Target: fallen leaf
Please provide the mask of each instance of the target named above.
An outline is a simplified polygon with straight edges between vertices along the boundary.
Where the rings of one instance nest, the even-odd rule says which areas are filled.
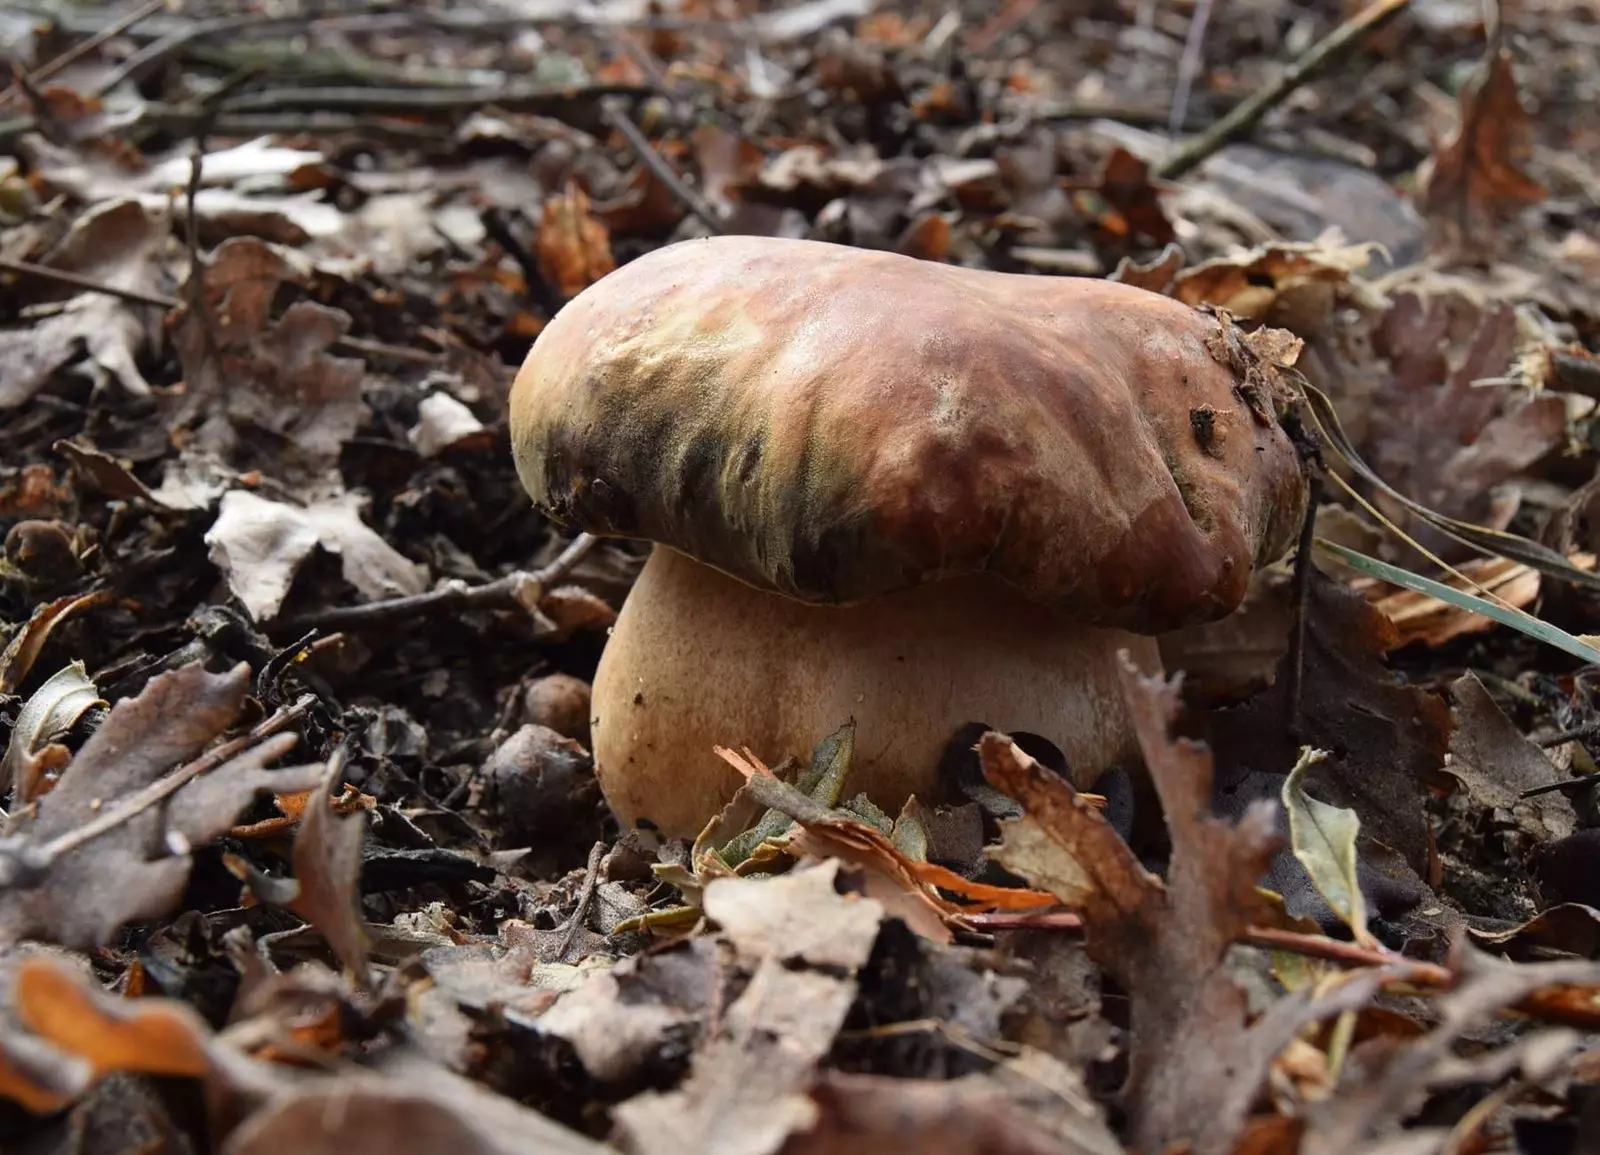
[[[0,945],[30,937],[81,948],[107,944],[124,923],[169,913],[181,897],[191,869],[190,849],[219,837],[259,793],[307,788],[320,770],[314,765],[266,771],[265,764],[282,756],[294,743],[294,735],[278,735],[240,753],[201,776],[183,783],[167,798],[151,792],[169,769],[191,760],[235,721],[250,683],[250,667],[243,662],[224,674],[213,674],[195,662],[151,679],[137,697],[121,700],[63,770],[54,787],[30,807],[11,814],[0,834],[0,860],[14,872],[8,885],[0,889]]]
[[[1361,823],[1353,810],[1331,806],[1306,794],[1303,781],[1310,766],[1325,757],[1325,752],[1306,750],[1285,779],[1281,797],[1289,819],[1293,851],[1322,896],[1351,931],[1358,943],[1370,949],[1379,946],[1368,929],[1365,901],[1359,884],[1357,846]]]
[[[536,254],[541,275],[558,295],[569,299],[614,269],[616,265],[611,249],[608,229],[590,212],[588,196],[575,183],[569,185],[566,193],[549,196],[543,205],[536,245]]]
[[[1174,272],[1169,294],[1190,305],[1213,305],[1247,319],[1308,337],[1326,331],[1334,319],[1336,306],[1348,298],[1374,307],[1382,300],[1354,274],[1369,262],[1375,246],[1368,244],[1346,246],[1317,243],[1276,242],[1233,256],[1218,258]]]
[[[796,1136],[782,1149],[783,1155],[870,1155],[889,1150],[913,1151],[923,1155],[1122,1155],[1123,1147],[1116,1141],[1078,1075],[1070,1067],[1031,1047],[1018,1056],[997,1064],[994,1070],[945,1080],[915,1080],[829,1071],[810,1093],[821,1115],[814,1129]]]
[[[829,1050],[856,996],[856,974],[869,958],[885,912],[870,898],[839,894],[834,885],[841,865],[831,861],[768,879],[720,878],[707,885],[703,898],[707,916],[719,925],[748,975],[746,986],[718,1018],[713,1032],[697,1050],[683,1085],[669,1092],[648,1091],[620,1103],[612,1112],[624,1150],[641,1155],[693,1151],[709,1155],[774,1155],[794,1133],[813,1127],[819,1110],[806,1093],[817,1064]]]
[[[1515,212],[1544,198],[1547,191],[1524,170],[1534,147],[1534,124],[1520,101],[1510,50],[1497,48],[1461,92],[1459,122],[1454,132],[1439,144],[1418,175],[1418,207],[1441,231],[1447,240],[1477,253],[1498,248],[1501,223]]]
[[[101,589],[82,594],[65,596],[36,606],[26,623],[10,638],[0,656],[0,694],[12,693],[27,679],[35,661],[56,627],[86,611],[106,604],[112,600],[112,590]]]
[[[1169,732],[1178,707],[1177,683],[1142,676],[1124,654],[1121,666],[1123,686],[1147,766],[1162,803],[1173,848],[1166,883],[1147,871],[1105,819],[1083,803],[1071,786],[996,732],[984,735],[978,749],[989,781],[1021,803],[1026,816],[1005,827],[1006,846],[1020,823],[1042,828],[1031,840],[1030,855],[1053,843],[1060,866],[1043,877],[1066,876],[1071,884],[1059,897],[1082,912],[1088,953],[1129,993],[1131,1042],[1128,1080],[1123,1089],[1133,1147],[1152,1152],[1182,1143],[1197,1155],[1230,1154],[1274,1058],[1306,1023],[1364,1005],[1377,987],[1372,973],[1352,975],[1314,996],[1303,990],[1281,999],[1247,1029],[1247,998],[1222,962],[1230,947],[1252,925],[1271,925],[1274,912],[1256,883],[1281,844],[1270,800],[1251,805],[1235,825],[1211,815],[1212,759],[1204,746]],[[1001,859],[1017,869],[1027,858]]]
[[[445,451],[469,445],[487,447],[490,440],[487,430],[468,407],[446,392],[436,390],[418,404],[418,423],[407,432],[408,439],[424,457],[434,457]]]
[[[1389,669],[1385,657],[1398,641],[1393,625],[1363,598],[1313,567],[1308,568],[1305,639],[1297,715],[1288,695],[1293,681],[1286,653],[1272,684],[1240,707],[1216,712],[1208,734],[1220,766],[1228,768],[1218,792],[1232,791],[1252,774],[1281,775],[1296,762],[1300,744],[1330,752],[1310,777],[1327,804],[1353,809],[1362,823],[1362,857],[1378,863],[1378,844],[1399,853],[1420,881],[1428,869],[1429,839],[1421,791],[1440,780],[1453,723],[1447,705],[1439,695],[1403,681]],[[1284,719],[1295,719],[1295,733],[1290,735]]]
[[[340,557],[343,576],[366,601],[424,592],[427,586],[427,568],[406,558],[361,520],[362,498],[351,492],[325,498],[303,508],[265,498],[246,490],[234,489],[224,494],[216,520],[205,536],[211,559],[226,577],[230,589],[257,622],[276,618],[303,563],[318,546]]]
[[[24,328],[0,330],[0,360],[8,369],[0,381],[0,411],[26,404],[60,369],[82,358],[103,376],[109,377],[134,396],[149,396],[151,389],[136,360],[155,339],[155,320],[165,309],[98,292],[80,292],[55,305]],[[160,259],[171,238],[167,213],[149,210],[133,200],[118,200],[92,207],[77,219],[56,250],[40,263],[134,294],[161,295],[167,286]]]
[[[17,715],[4,755],[0,760],[0,794],[11,790],[10,810],[30,804],[40,791],[46,772],[59,769],[67,763],[71,753],[53,742],[68,732],[90,708],[105,705],[94,682],[88,678],[82,661],[74,661],[47,679],[29,698]]]
[[[1098,193],[1115,211],[1122,224],[1124,242],[1138,237],[1163,246],[1175,241],[1176,235],[1160,204],[1159,191],[1151,182],[1148,165],[1125,148],[1117,145],[1107,158],[1099,176]]]
[[[172,418],[186,424],[220,397],[226,423],[214,416],[202,432],[208,446],[225,453],[237,450],[237,430],[265,432],[270,438],[262,459],[277,471],[300,470],[316,475],[337,461],[340,451],[370,413],[360,393],[366,367],[360,359],[332,356],[329,349],[347,333],[353,319],[343,311],[307,300],[293,301],[275,321],[272,317],[274,298],[283,283],[305,285],[312,270],[308,259],[294,251],[250,237],[235,237],[223,242],[203,264],[203,307],[185,307],[174,326],[173,339],[188,386]]]
[[[1451,683],[1448,689],[1454,724],[1445,771],[1462,782],[1473,805],[1487,812],[1496,824],[1514,824],[1536,843],[1549,844],[1574,833],[1577,824],[1570,802],[1555,791],[1524,798],[1525,792],[1548,785],[1565,777],[1544,753],[1517,729],[1473,673],[1467,672]]]
[[[1492,930],[1469,926],[1468,931],[1473,941],[1518,961],[1539,961],[1554,952],[1590,959],[1600,957],[1600,909],[1576,903],[1562,903],[1546,910],[1520,925],[1504,930]]]

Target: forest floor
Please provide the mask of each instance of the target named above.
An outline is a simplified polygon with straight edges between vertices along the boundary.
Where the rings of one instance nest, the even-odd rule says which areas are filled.
[[[100,6],[17,0],[0,17],[10,74],[0,107],[0,1152],[132,1155],[583,1152],[823,1155],[897,1148],[935,1153],[1564,1153],[1600,1149],[1600,777],[1600,579],[1600,5],[1591,0],[1345,0],[793,0],[130,3]],[[556,311],[610,271],[668,242],[719,233],[800,236],[1004,272],[1117,279],[1298,336],[1297,370],[1330,400],[1346,438],[1325,444],[1310,546],[1259,572],[1239,612],[1161,641],[1172,682],[1128,683],[1166,828],[1132,850],[1019,747],[996,737],[977,748],[986,779],[1022,806],[998,822],[993,790],[942,811],[919,842],[886,816],[751,775],[744,816],[767,815],[761,846],[730,821],[697,848],[619,830],[593,779],[587,684],[647,547],[575,537],[535,514],[513,468],[505,409],[511,377]],[[848,732],[816,758],[847,773]]]

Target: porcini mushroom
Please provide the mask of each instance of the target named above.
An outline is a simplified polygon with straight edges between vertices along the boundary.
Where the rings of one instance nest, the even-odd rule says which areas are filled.
[[[968,722],[1041,735],[1059,747],[1080,786],[1138,754],[1115,672],[1119,649],[1152,674],[1160,669],[1155,634],[1225,615],[1239,603],[1254,568],[1285,554],[1303,518],[1308,489],[1297,451],[1279,419],[1289,388],[1227,320],[1120,282],[980,271],[821,242],[732,236],[674,243],[624,265],[569,301],[537,338],[512,387],[509,422],[517,470],[536,506],[560,525],[655,543],[605,646],[592,689],[591,741],[602,792],[625,827],[647,820],[667,836],[693,837],[741,782],[713,747],[749,748],[769,763],[800,756],[852,716],[858,724],[850,785],[893,814],[911,793],[928,799],[945,744]]]

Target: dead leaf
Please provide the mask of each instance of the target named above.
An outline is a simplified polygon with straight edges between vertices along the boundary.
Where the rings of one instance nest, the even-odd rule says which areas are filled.
[[[1176,235],[1160,204],[1159,190],[1151,183],[1148,165],[1125,148],[1116,145],[1107,158],[1099,177],[1098,192],[1114,211],[1121,226],[1118,239],[1125,242],[1140,238],[1164,246],[1175,241]],[[1107,229],[1107,223],[1102,220],[1101,229]]]
[[[1488,812],[1496,824],[1514,824],[1536,843],[1552,843],[1573,833],[1577,822],[1570,803],[1556,791],[1523,798],[1525,792],[1548,785],[1566,776],[1515,727],[1474,674],[1468,671],[1449,685],[1454,726],[1445,771],[1462,782],[1474,805]]]
[[[1438,695],[1402,681],[1388,667],[1384,658],[1398,640],[1393,625],[1360,596],[1311,566],[1308,572],[1306,635],[1296,736],[1291,736],[1283,722],[1295,714],[1287,695],[1292,681],[1284,656],[1272,685],[1241,706],[1215,714],[1209,735],[1219,764],[1229,769],[1220,791],[1232,791],[1252,773],[1280,775],[1295,763],[1301,743],[1331,752],[1310,777],[1320,798],[1329,804],[1353,809],[1362,823],[1362,858],[1380,861],[1375,843],[1399,852],[1420,881],[1427,871],[1429,840],[1421,796],[1443,767],[1452,725],[1447,705]]]
[[[1397,1135],[1404,1120],[1423,1102],[1430,1088],[1497,1085],[1526,1064],[1527,1081],[1538,1084],[1576,1050],[1579,1036],[1567,1030],[1544,1030],[1524,1037],[1519,1043],[1482,1052],[1474,1059],[1457,1058],[1456,1050],[1464,1036],[1502,1011],[1566,989],[1582,993],[1592,1002],[1600,977],[1600,965],[1588,962],[1563,962],[1523,965],[1502,962],[1462,945],[1453,966],[1459,976],[1454,988],[1435,1002],[1438,1025],[1426,1035],[1408,1041],[1380,1038],[1354,1046],[1335,1096],[1303,1106],[1307,1125],[1299,1150],[1302,1155],[1340,1155],[1365,1150],[1363,1142]]]
[[[821,1113],[816,1128],[792,1138],[781,1155],[874,1155],[891,1149],[929,1155],[1122,1155],[1123,1147],[1116,1141],[1076,1071],[1043,1053],[1027,1047],[1020,1056],[998,1063],[994,1070],[946,1080],[915,1080],[829,1071],[810,1093]]]
[[[720,926],[748,974],[748,983],[717,1020],[714,1031],[696,1052],[686,1081],[672,1092],[645,1092],[618,1105],[613,1111],[623,1149],[638,1155],[694,1151],[709,1155],[774,1155],[791,1135],[814,1126],[819,1110],[806,1093],[817,1064],[829,1050],[856,996],[856,974],[869,958],[884,912],[872,899],[837,893],[835,881],[841,865],[831,861],[768,879],[720,878],[707,885],[703,899],[707,915]]]
[[[362,497],[351,492],[325,498],[303,508],[264,498],[245,489],[232,489],[224,495],[216,520],[205,536],[211,559],[226,577],[230,589],[257,622],[276,618],[303,563],[318,546],[340,557],[344,579],[367,601],[420,593],[427,589],[427,569],[398,552],[361,520]]]
[[[536,252],[540,273],[553,290],[562,297],[570,299],[617,267],[610,248],[609,230],[590,212],[588,196],[576,183],[569,183],[566,193],[549,196],[543,205],[536,245]]]
[[[1085,805],[1065,779],[1041,766],[1009,740],[991,731],[978,744],[985,772],[993,784],[1021,802],[1026,816],[1005,828],[1008,845],[1018,825],[1036,825],[1027,857],[1001,858],[1019,872],[1052,845],[1056,865],[1042,874],[1070,881],[1061,898],[1082,911],[1088,952],[1129,994],[1131,1004],[1129,1074],[1124,1091],[1133,1146],[1151,1152],[1186,1143],[1196,1155],[1224,1155],[1231,1152],[1273,1059],[1305,1023],[1365,1004],[1377,986],[1372,974],[1354,975],[1314,998],[1303,990],[1278,1001],[1247,1030],[1247,998],[1222,963],[1228,950],[1250,925],[1270,925],[1275,916],[1256,884],[1281,844],[1271,801],[1253,804],[1233,826],[1211,814],[1212,759],[1205,746],[1169,733],[1178,706],[1177,683],[1143,677],[1124,655],[1121,668],[1123,685],[1148,769],[1162,803],[1173,848],[1166,884],[1148,872],[1103,817]]]
[[[468,445],[485,448],[491,443],[489,433],[470,408],[446,392],[434,391],[418,404],[418,423],[407,432],[408,439],[424,457],[434,457],[448,450],[458,449]]]
[[[1520,101],[1510,50],[1498,47],[1461,92],[1459,122],[1454,132],[1440,144],[1418,174],[1418,207],[1450,242],[1481,253],[1498,247],[1501,223],[1517,211],[1544,199],[1547,191],[1524,170],[1534,146],[1534,124]]]
[[[263,768],[294,744],[293,734],[273,737],[182,785],[170,796],[135,804],[170,768],[193,759],[235,720],[250,683],[250,667],[241,663],[225,674],[212,674],[196,662],[151,679],[137,697],[119,701],[62,772],[54,787],[31,807],[11,814],[0,838],[0,860],[16,873],[0,893],[0,944],[31,937],[75,947],[106,945],[124,923],[171,912],[190,876],[190,847],[207,843],[224,833],[258,793],[306,788],[319,772],[315,766],[269,771]],[[117,822],[119,805],[132,807]]]
[[[0,330],[0,360],[7,368],[0,380],[0,411],[26,404],[60,369],[79,360],[105,378],[113,379],[129,394],[148,397],[152,389],[138,367],[137,359],[156,338],[155,324],[164,309],[97,292],[80,292],[56,303],[24,328]],[[166,212],[148,210],[134,200],[116,200],[87,210],[42,264],[136,294],[161,295],[167,286],[160,258],[172,239]]]
[[[297,469],[316,474],[336,462],[341,449],[370,414],[360,392],[366,368],[360,359],[332,356],[329,349],[348,331],[353,319],[343,311],[306,300],[294,301],[275,321],[272,316],[274,297],[283,283],[305,285],[311,273],[310,260],[294,251],[250,237],[234,237],[222,243],[206,261],[203,272],[204,306],[185,308],[178,316],[172,338],[186,377],[186,391],[172,418],[186,424],[221,397],[226,420],[214,415],[202,431],[202,443],[226,454],[238,451],[238,431],[264,431],[272,441],[262,450],[263,461],[280,473]]]
[[[1330,329],[1337,306],[1347,299],[1372,307],[1381,303],[1381,298],[1355,275],[1371,260],[1374,244],[1346,245],[1276,242],[1238,255],[1215,259],[1174,272],[1169,294],[1188,304],[1219,306],[1238,316],[1273,327],[1280,327],[1307,338]]]
[[[98,689],[88,677],[81,661],[74,661],[41,684],[18,713],[4,755],[0,760],[0,794],[11,789],[10,809],[27,805],[39,794],[47,771],[58,770],[68,762],[71,753],[53,742],[68,732],[90,708],[107,705],[100,698]]]

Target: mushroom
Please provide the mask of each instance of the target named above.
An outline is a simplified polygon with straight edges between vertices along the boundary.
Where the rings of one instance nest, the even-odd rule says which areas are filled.
[[[945,745],[970,722],[1048,738],[1082,787],[1113,766],[1138,766],[1138,745],[1118,686],[1118,651],[1149,673],[1161,670],[1156,634],[1224,616],[1240,602],[1254,568],[1284,556],[1304,517],[1308,486],[1299,456],[1279,417],[1293,395],[1266,355],[1280,334],[1249,340],[1226,319],[1120,282],[975,270],[814,241],[728,236],[670,244],[621,267],[571,299],[535,340],[508,402],[516,470],[538,509],[559,525],[655,543],[608,637],[592,687],[591,742],[602,793],[625,828],[647,822],[669,837],[694,837],[742,782],[713,747],[749,748],[769,763],[801,757],[852,717],[857,724],[850,784],[892,814],[912,795],[934,800]]]

